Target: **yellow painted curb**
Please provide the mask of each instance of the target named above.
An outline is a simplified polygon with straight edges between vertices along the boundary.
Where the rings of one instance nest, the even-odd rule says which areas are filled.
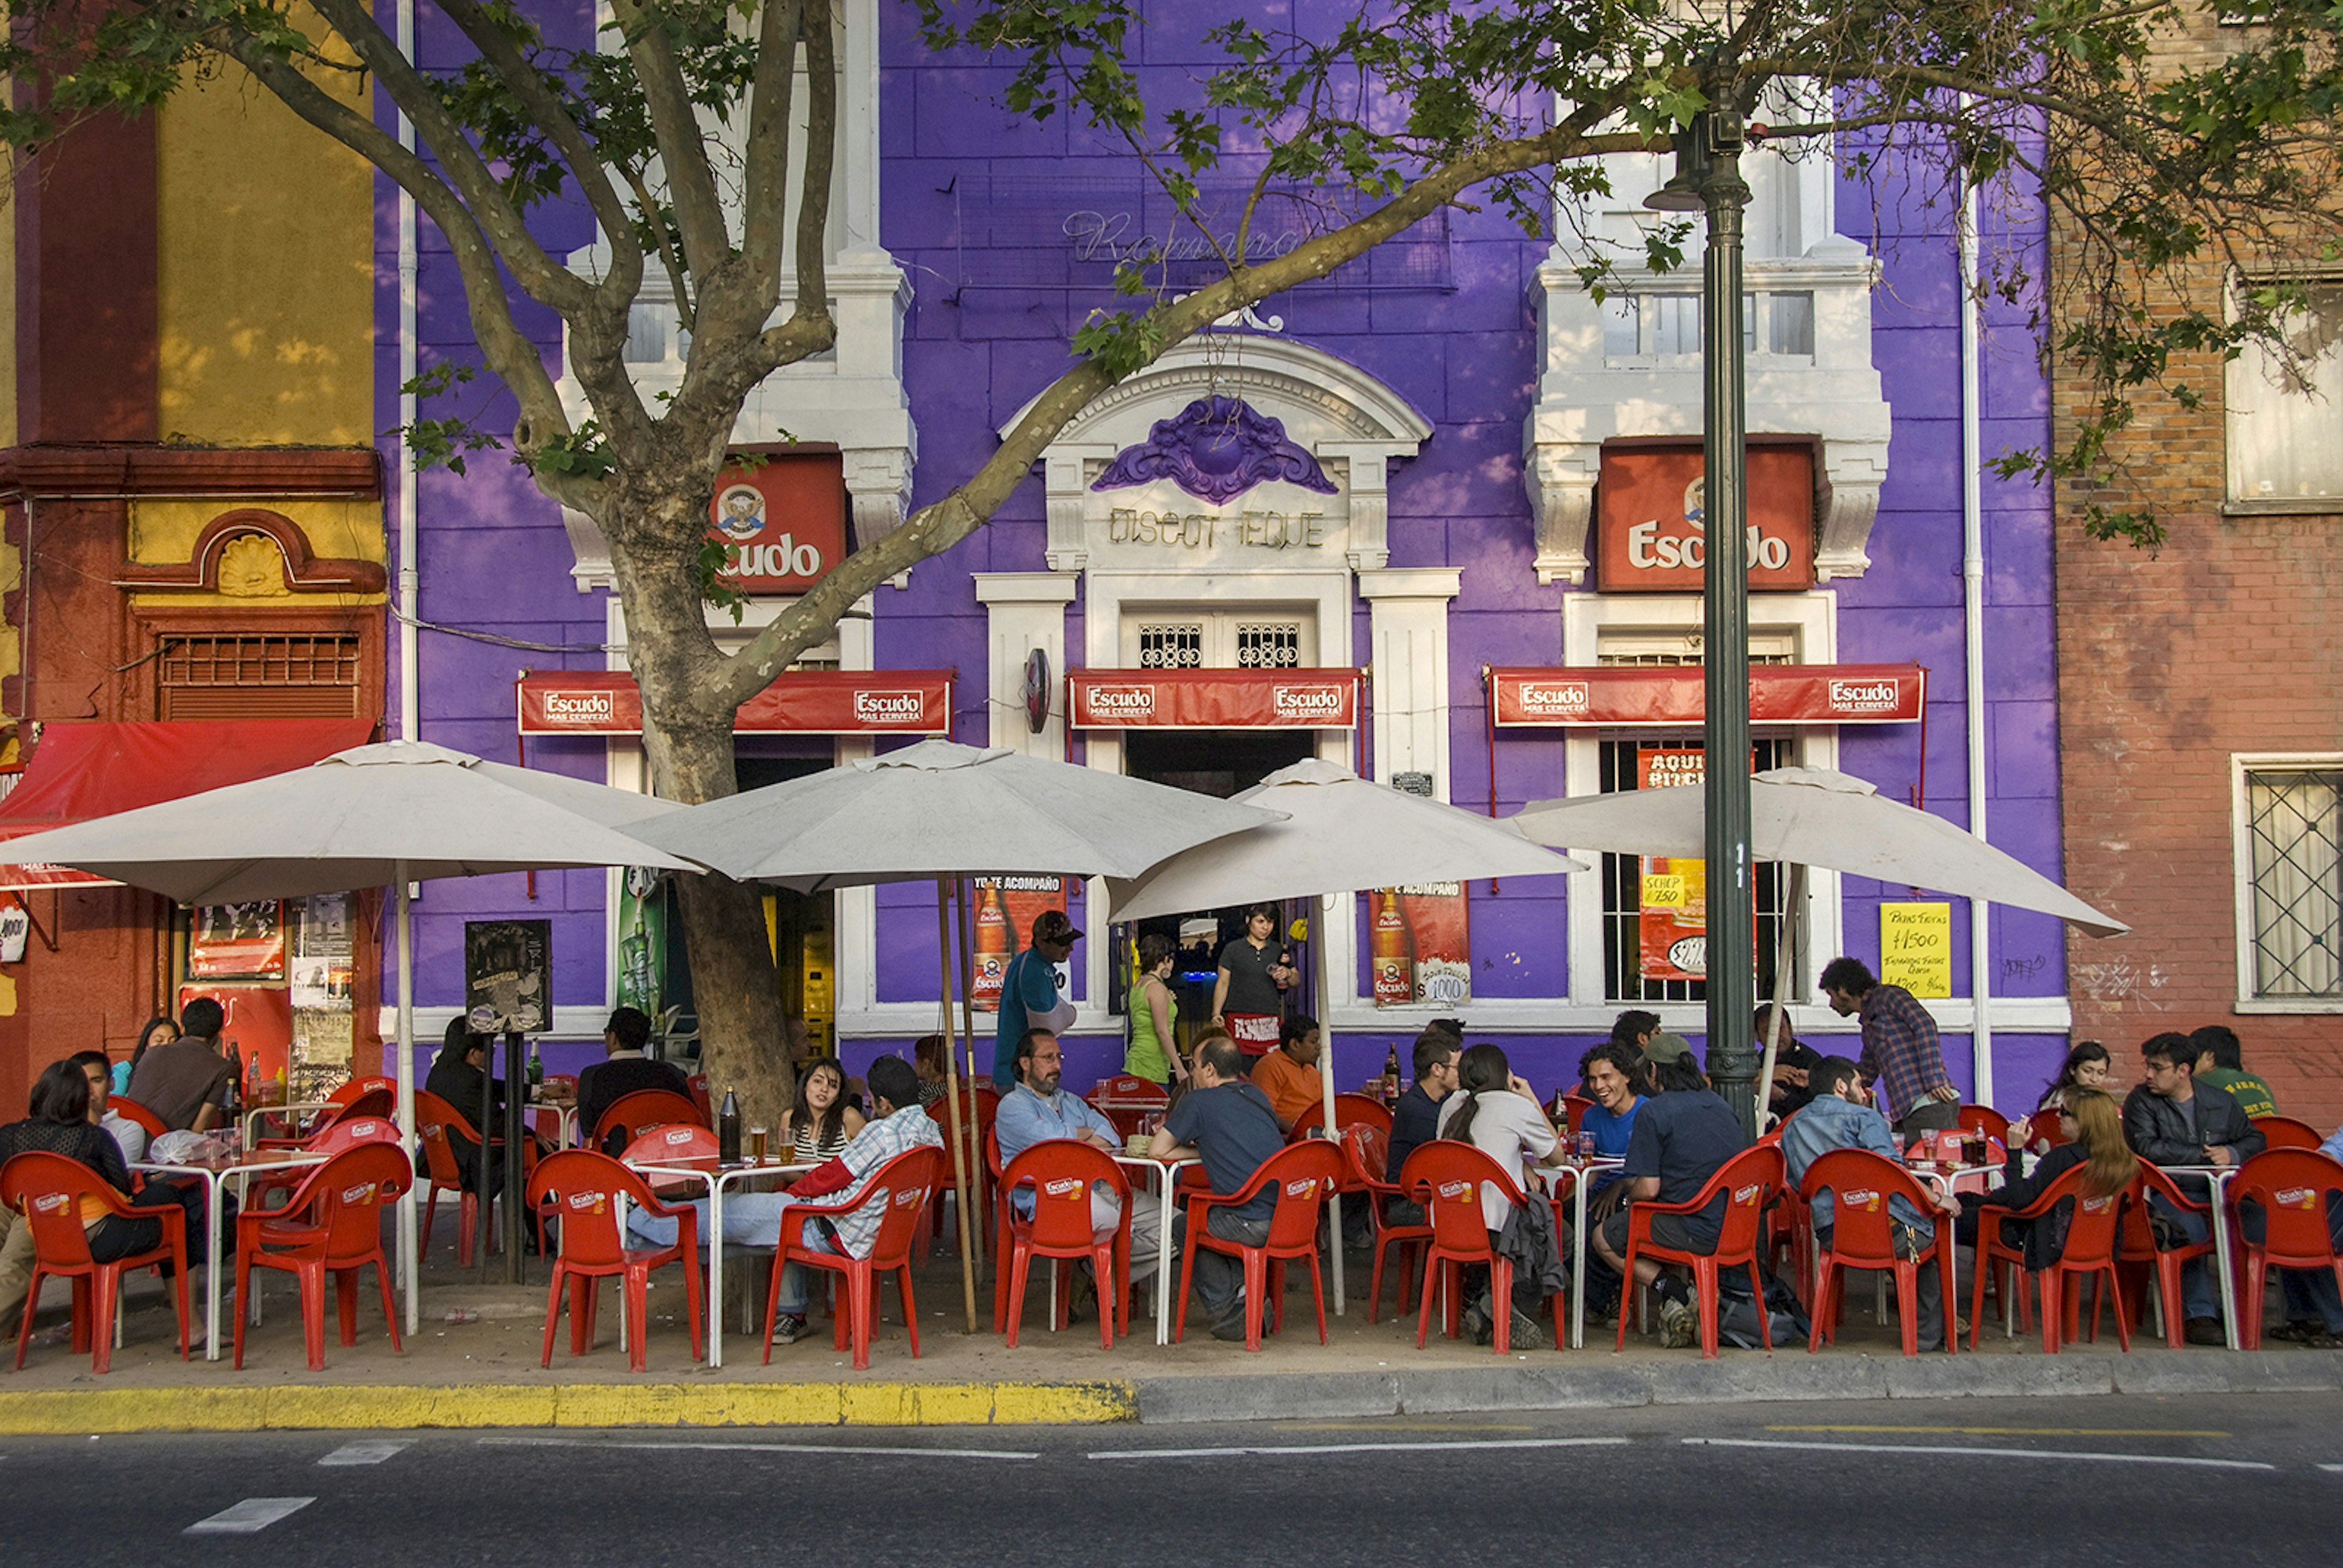
[[[1077,1424],[1136,1421],[1138,1391],[1128,1382],[1080,1383],[813,1383],[689,1386],[671,1384],[267,1387],[176,1390],[121,1388],[63,1392],[0,1392],[0,1435],[73,1435],[169,1431],[347,1430],[523,1427]]]

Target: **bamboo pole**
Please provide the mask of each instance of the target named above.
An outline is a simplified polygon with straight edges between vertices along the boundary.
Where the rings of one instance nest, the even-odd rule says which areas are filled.
[[[944,879],[937,879],[940,975],[940,1011],[946,1039],[947,1092],[947,1126],[952,1147],[952,1160],[960,1221],[962,1283],[968,1333],[977,1332],[973,1251],[970,1243],[970,1175],[967,1145],[963,1139],[959,1080],[949,1041],[952,982],[952,946],[950,936]]]

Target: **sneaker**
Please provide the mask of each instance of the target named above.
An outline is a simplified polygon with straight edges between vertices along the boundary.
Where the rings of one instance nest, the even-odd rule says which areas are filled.
[[[1475,1344],[1483,1346],[1490,1345],[1493,1339],[1493,1326],[1489,1317],[1478,1304],[1469,1304],[1463,1309],[1461,1316],[1461,1327]]]
[[[790,1344],[809,1337],[810,1332],[807,1317],[800,1314],[784,1313],[778,1316],[772,1334],[773,1342],[777,1344]]]
[[[1697,1336],[1697,1323],[1692,1308],[1687,1302],[1664,1297],[1659,1303],[1660,1342],[1664,1349],[1684,1349],[1694,1345]]]
[[[1509,1328],[1509,1349],[1515,1351],[1524,1350],[1537,1344],[1542,1335],[1541,1326],[1537,1320],[1515,1307],[1511,1313]]]
[[[2192,1345],[2226,1347],[2227,1338],[2218,1319],[2208,1317],[2188,1319],[2185,1326],[2184,1338],[2186,1342]]]
[[[1247,1337],[1245,1312],[1240,1308],[1212,1326],[1210,1333],[1214,1339],[1224,1342],[1243,1342]]]

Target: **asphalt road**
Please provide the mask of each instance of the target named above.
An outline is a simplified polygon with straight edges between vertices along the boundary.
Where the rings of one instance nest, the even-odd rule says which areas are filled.
[[[1646,1409],[1520,1417],[1068,1429],[332,1433],[0,1440],[0,1563],[32,1564],[561,1564],[1015,1565],[1146,1558],[1182,1565],[1428,1563],[1550,1568],[1761,1564],[1997,1568],[2098,1556],[2134,1568],[2335,1563],[2343,1511],[2343,1396],[2050,1399]]]

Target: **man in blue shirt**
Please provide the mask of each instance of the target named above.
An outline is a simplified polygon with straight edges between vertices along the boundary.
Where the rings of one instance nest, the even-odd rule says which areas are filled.
[[[1205,1040],[1198,1049],[1190,1091],[1174,1105],[1151,1144],[1150,1155],[1156,1160],[1201,1159],[1213,1191],[1224,1195],[1239,1191],[1286,1143],[1266,1096],[1245,1074],[1243,1055],[1232,1040],[1223,1037]],[[1242,1297],[1242,1266],[1238,1258],[1200,1248],[1193,1260],[1193,1282],[1198,1301],[1216,1339],[1242,1342],[1245,1337]],[[1207,1227],[1212,1235],[1242,1245],[1259,1246],[1266,1241],[1278,1194],[1266,1188],[1242,1207],[1215,1206],[1208,1211]],[[1176,1218],[1172,1245],[1180,1245],[1186,1216]],[[1265,1330],[1272,1314],[1263,1312]]]
[[[1654,1034],[1642,1052],[1648,1087],[1654,1091],[1635,1113],[1624,1169],[1627,1201],[1680,1204],[1693,1199],[1724,1166],[1746,1147],[1746,1138],[1732,1110],[1710,1090],[1684,1038],[1665,1031]],[[1654,1290],[1660,1299],[1662,1342],[1668,1349],[1691,1344],[1696,1326],[1685,1282],[1645,1256],[1637,1257],[1634,1282]],[[1651,1240],[1660,1246],[1684,1252],[1710,1252],[1717,1244],[1728,1196],[1721,1191],[1701,1211],[1657,1215],[1650,1226]],[[1629,1213],[1623,1203],[1600,1225],[1591,1226],[1590,1242],[1597,1255],[1624,1278]]]
[[[1833,1150],[1861,1149],[1895,1162],[1899,1147],[1883,1115],[1873,1107],[1857,1063],[1845,1057],[1824,1057],[1807,1074],[1814,1098],[1784,1126],[1781,1141],[1790,1187],[1799,1188],[1815,1158]],[[1917,1271],[1917,1348],[1926,1351],[1941,1348],[1945,1328],[1940,1279],[1934,1266]],[[1891,1194],[1888,1211],[1900,1228],[1896,1239],[1899,1253],[1911,1257],[1927,1247],[1935,1237],[1935,1221],[1904,1196]],[[1811,1201],[1812,1225],[1817,1247],[1828,1247],[1835,1226],[1835,1198],[1824,1191]],[[1946,1215],[1957,1215],[1959,1206],[1947,1195],[1940,1195],[1937,1205]]]
[[[1006,1094],[1018,1084],[1015,1054],[1018,1043],[1030,1029],[1061,1031],[1073,1022],[1074,1005],[1059,995],[1054,966],[1068,960],[1072,944],[1083,935],[1062,910],[1047,910],[1034,920],[1030,947],[1014,956],[1003,975],[996,1023],[996,1053],[992,1074],[995,1086]]]
[[[1580,1062],[1582,1079],[1596,1103],[1584,1114],[1578,1131],[1592,1135],[1596,1156],[1623,1161],[1627,1153],[1637,1112],[1645,1101],[1635,1087],[1642,1075],[1637,1051],[1622,1042],[1612,1039],[1586,1051]],[[1599,1223],[1617,1206],[1625,1194],[1624,1171],[1609,1171],[1595,1177],[1590,1189],[1589,1221]]]
[[[1013,1059],[1020,1085],[1000,1101],[993,1126],[1004,1167],[1034,1144],[1054,1140],[1081,1141],[1111,1155],[1121,1154],[1124,1145],[1112,1122],[1082,1098],[1061,1090],[1062,1050],[1057,1037],[1046,1030],[1031,1030],[1017,1043]],[[1134,1203],[1131,1227],[1131,1270],[1134,1281],[1151,1274],[1159,1261],[1160,1211],[1152,1204]],[[1092,1226],[1097,1233],[1110,1232],[1120,1224],[1121,1204],[1114,1191],[1093,1186],[1091,1192]],[[1021,1187],[1011,1195],[1017,1214],[1030,1219],[1035,1204],[1031,1188]]]
[[[1395,1106],[1387,1147],[1386,1181],[1398,1182],[1408,1157],[1424,1143],[1436,1139],[1440,1102],[1457,1087],[1458,1042],[1443,1030],[1427,1027],[1413,1046],[1414,1081]],[[1421,1225],[1426,1221],[1423,1207],[1403,1192],[1392,1200],[1386,1212],[1387,1224]]]

